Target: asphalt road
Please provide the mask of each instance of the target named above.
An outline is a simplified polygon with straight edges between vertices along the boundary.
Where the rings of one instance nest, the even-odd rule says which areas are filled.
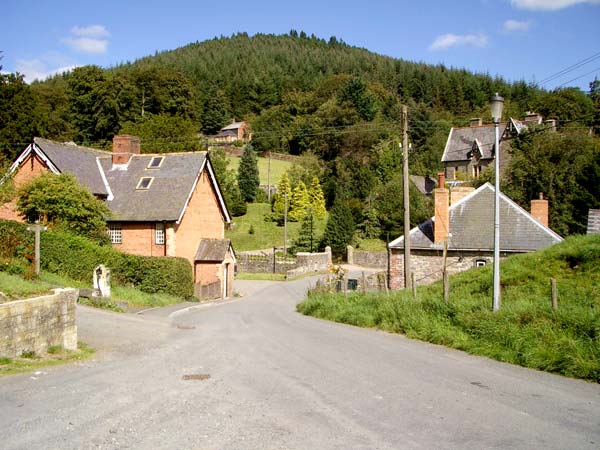
[[[304,294],[307,280],[288,283],[237,282],[248,295],[239,300],[177,312],[156,310],[133,316],[79,307],[78,314],[80,338],[99,350],[93,359],[75,365],[46,369],[41,373],[0,378],[0,449],[315,449],[600,449],[600,385],[574,380],[508,365],[394,335],[317,320],[295,313],[295,304]]]

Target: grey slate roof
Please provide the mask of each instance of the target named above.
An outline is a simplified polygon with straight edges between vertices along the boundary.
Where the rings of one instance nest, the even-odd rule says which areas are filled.
[[[589,212],[588,219],[587,234],[600,234],[600,209],[590,209]]]
[[[240,128],[243,124],[245,122],[235,122],[222,128],[221,131],[232,130],[236,130]]]
[[[109,156],[101,160],[103,169],[114,196],[113,200],[106,202],[113,214],[110,220],[131,221],[169,221],[178,220],[182,214],[200,172],[206,160],[206,152],[182,153],[154,155],[149,154],[133,155],[126,170],[112,168],[112,158]],[[148,164],[154,156],[165,156],[159,169],[147,169]],[[141,177],[153,177],[149,190],[136,189]]]
[[[410,175],[410,179],[412,182],[422,194],[431,195],[433,191],[437,186],[437,182],[433,179],[427,176]]]
[[[219,262],[223,261],[231,245],[230,239],[202,239],[197,250],[195,257],[195,262]]]
[[[495,131],[493,123],[479,126],[456,128],[451,129],[442,158],[442,162],[457,161],[462,161],[471,159],[468,155],[474,148],[474,143],[477,142],[477,146],[481,154],[481,159],[493,159],[493,149],[495,138]],[[507,125],[504,123],[499,125],[499,132],[500,140],[503,135]]]
[[[493,251],[494,209],[494,188],[490,183],[486,183],[476,190],[449,208],[450,230],[451,236],[448,241],[448,249],[458,251]],[[500,247],[502,252],[527,252],[541,249],[562,241],[561,237],[535,219],[527,212],[506,196],[500,192]],[[411,249],[438,250],[442,248],[441,244],[434,244],[433,229],[436,220],[433,217],[410,231]],[[390,243],[390,248],[404,248],[404,238],[401,237]]]
[[[72,144],[63,144],[48,140],[39,138],[34,138],[34,143],[61,173],[71,173],[76,176],[80,183],[88,187],[94,195],[108,196],[108,192],[101,176],[97,162],[97,158],[109,156],[110,152],[79,146]]]

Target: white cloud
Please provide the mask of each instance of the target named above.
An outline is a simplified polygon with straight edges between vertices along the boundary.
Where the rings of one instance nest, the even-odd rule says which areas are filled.
[[[429,50],[444,50],[451,47],[464,46],[485,47],[488,42],[487,36],[483,34],[476,34],[458,35],[450,33],[436,37],[433,43],[429,46]]]
[[[578,4],[591,4],[600,5],[600,0],[510,0],[513,6],[520,9],[535,10],[554,11],[566,8]]]
[[[108,31],[104,26],[100,25],[93,25],[85,27],[74,26],[71,30],[71,34],[76,35],[74,36],[93,38],[99,38],[108,37],[111,35]]]
[[[75,26],[70,30],[71,36],[63,39],[61,41],[75,51],[82,53],[93,54],[99,54],[106,53],[109,41],[107,39],[110,35],[109,31],[102,25],[92,25],[88,26]]]
[[[17,60],[15,66],[15,71],[23,74],[26,82],[29,83],[35,80],[43,80],[53,75],[69,71],[78,66],[72,65],[50,69],[49,69],[47,63],[40,59],[34,59],[32,60]]]
[[[520,21],[509,19],[504,22],[503,27],[504,31],[509,32],[523,32],[528,31],[530,26],[530,22],[528,21]]]
[[[76,38],[70,37],[62,39],[62,42],[66,44],[74,50],[83,53],[95,54],[106,53],[108,45],[108,40],[102,39],[97,39],[84,37]]]

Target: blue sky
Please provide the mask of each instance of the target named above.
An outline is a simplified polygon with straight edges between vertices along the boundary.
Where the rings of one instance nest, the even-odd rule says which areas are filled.
[[[600,0],[458,0],[436,1],[346,0],[307,0],[292,2],[281,0],[222,1],[160,0],[130,1],[4,0],[0,31],[3,71],[24,73],[28,80],[78,65],[95,64],[106,67],[191,43],[238,32],[283,34],[294,28],[327,39],[333,35],[354,46],[362,47],[377,53],[407,60],[435,63],[503,76],[507,79],[540,82],[563,69],[591,57],[590,61],[578,68],[543,84],[543,88],[552,89],[562,85],[579,87],[586,90],[594,76],[600,77]]]

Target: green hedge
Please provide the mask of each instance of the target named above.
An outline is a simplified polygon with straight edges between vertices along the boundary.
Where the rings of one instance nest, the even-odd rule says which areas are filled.
[[[165,257],[148,257],[126,254],[118,251],[109,246],[100,246],[82,237],[65,232],[47,231],[42,234],[41,245],[41,265],[43,269],[53,273],[57,273],[74,279],[91,283],[93,269],[101,263],[110,268],[113,282],[122,285],[131,285],[147,293],[166,293],[187,299],[193,297],[193,272],[190,264],[185,258]],[[26,231],[26,225],[11,221],[0,220],[0,256],[9,258],[18,257],[33,258],[33,233]]]

